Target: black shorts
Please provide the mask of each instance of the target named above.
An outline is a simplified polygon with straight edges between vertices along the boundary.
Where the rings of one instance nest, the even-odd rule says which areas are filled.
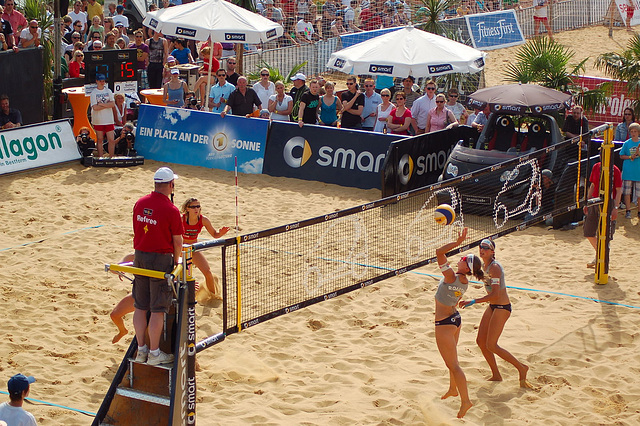
[[[512,307],[510,303],[508,304],[501,305],[495,304],[490,304],[489,306],[492,310],[493,311],[496,309],[508,310],[506,311],[511,312],[512,312]]]
[[[154,312],[168,312],[173,296],[173,292],[166,280],[139,275],[135,275],[133,286],[134,307],[142,310]],[[166,272],[171,272],[174,266],[173,255],[169,253],[161,253],[143,252],[136,249],[133,267]]]
[[[589,237],[596,237],[597,235],[599,224],[599,219],[600,215],[599,210],[599,205],[593,205],[588,207],[587,213],[584,221],[583,230],[583,236],[588,238]],[[616,221],[611,221],[610,237],[613,238],[615,231],[616,225]],[[610,213],[613,209],[613,202],[609,202],[609,207]]]
[[[455,312],[455,313],[446,318],[442,320],[435,321],[435,325],[437,326],[446,325],[455,325],[456,327],[460,327],[461,325],[461,316],[459,312]]]

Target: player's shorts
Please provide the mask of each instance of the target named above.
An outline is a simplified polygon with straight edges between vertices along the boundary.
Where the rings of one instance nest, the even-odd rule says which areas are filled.
[[[546,17],[537,17],[535,16],[533,17],[534,21],[540,22],[544,22],[548,21],[548,18]]]
[[[139,275],[135,275],[133,287],[134,306],[138,309],[154,312],[168,312],[172,300],[173,292],[166,280]],[[171,272],[174,266],[173,258],[173,254],[169,253],[155,253],[136,250],[134,260],[134,266],[140,268],[165,272]]]
[[[600,218],[599,209],[600,207],[597,205],[593,205],[588,207],[588,211],[584,221],[583,232],[584,237],[590,237],[594,238],[597,236],[599,224],[599,216]],[[616,225],[616,221],[611,221],[610,236],[612,240],[615,232]],[[613,199],[609,206],[610,213],[613,209]]]
[[[623,183],[623,194],[626,195],[632,195],[635,188],[635,193],[639,195],[640,195],[640,181],[636,181],[624,180]]]
[[[105,132],[114,131],[115,127],[115,125],[113,124],[108,124],[106,125],[93,125],[95,131],[100,131]]]

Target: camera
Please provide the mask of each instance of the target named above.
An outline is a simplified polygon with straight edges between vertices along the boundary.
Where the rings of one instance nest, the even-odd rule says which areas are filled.
[[[90,136],[89,134],[85,133],[81,133],[79,136],[79,140],[77,140],[78,149],[80,153],[83,157],[91,156],[96,147],[95,142]]]
[[[125,132],[125,138],[128,143],[130,143],[134,141],[134,135],[130,132]]]

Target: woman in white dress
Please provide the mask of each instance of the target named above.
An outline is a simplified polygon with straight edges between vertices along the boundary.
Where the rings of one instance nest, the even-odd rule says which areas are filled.
[[[382,103],[378,105],[376,118],[375,125],[373,130],[374,132],[383,133],[385,128],[388,115],[390,114],[394,106],[390,101],[391,93],[389,89],[386,88],[381,90],[380,94],[382,98]]]

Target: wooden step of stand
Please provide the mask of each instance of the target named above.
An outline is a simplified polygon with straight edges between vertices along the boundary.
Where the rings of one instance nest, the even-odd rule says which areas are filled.
[[[170,411],[170,396],[172,368],[173,364],[167,364],[154,366],[143,363],[136,362],[134,358],[129,358],[129,364],[128,371],[117,389],[109,411],[109,415],[101,425],[136,426],[143,424],[154,425],[166,424]]]

